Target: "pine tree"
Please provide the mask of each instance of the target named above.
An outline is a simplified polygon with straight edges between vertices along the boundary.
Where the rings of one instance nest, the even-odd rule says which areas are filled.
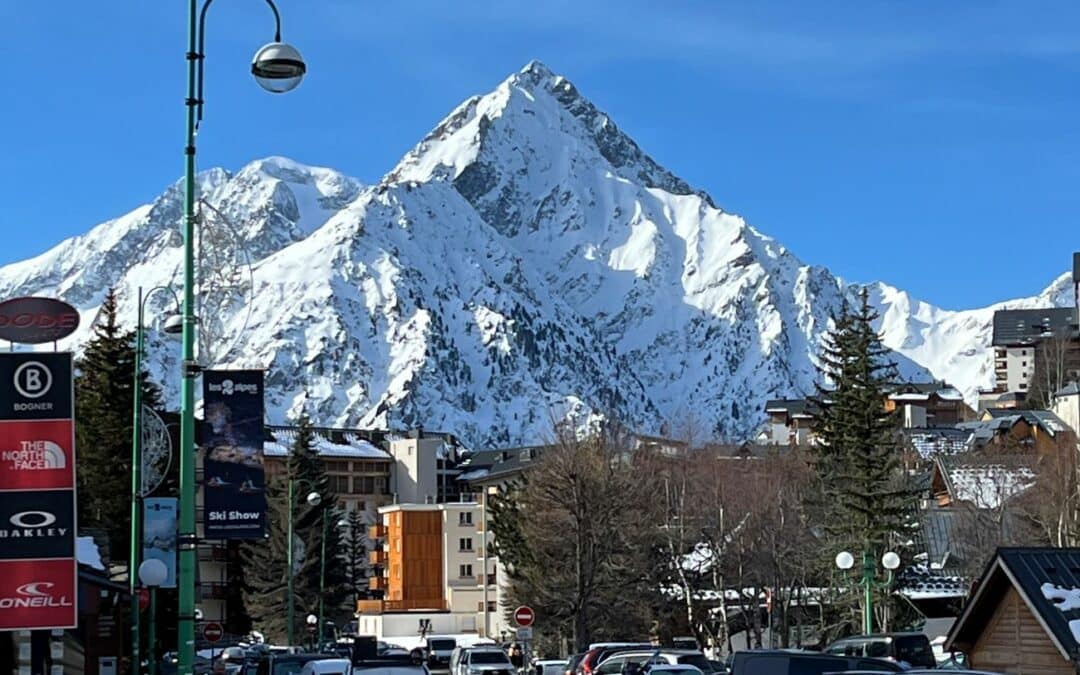
[[[135,361],[134,332],[123,330],[118,323],[116,294],[111,288],[106,295],[93,334],[76,366],[75,391],[75,430],[76,436],[79,521],[80,528],[103,530],[108,538],[110,559],[125,560],[129,549],[130,523],[131,464],[134,393],[133,378]],[[159,407],[160,393],[142,373],[142,403],[152,408]]]
[[[256,628],[273,640],[284,641],[287,636],[287,536],[289,512],[288,493],[289,480],[294,481],[292,512],[293,524],[293,554],[294,640],[307,639],[305,619],[308,614],[318,614],[323,533],[326,532],[324,603],[324,618],[339,624],[351,614],[348,572],[341,561],[345,556],[341,540],[339,522],[341,514],[336,494],[331,488],[315,447],[315,433],[307,414],[302,414],[297,423],[296,436],[285,464],[285,471],[267,484],[268,520],[268,535],[265,541],[246,543],[241,552],[246,566],[244,602]],[[317,492],[320,498],[318,505],[308,504],[307,495]]]
[[[368,582],[368,549],[366,533],[366,525],[362,512],[354,509],[347,514],[347,534],[344,559],[351,597],[354,606]]]
[[[826,533],[827,542],[823,549],[829,559],[841,550],[859,554],[868,550],[876,562],[886,550],[896,549],[898,543],[905,540],[916,509],[916,493],[910,486],[902,466],[902,447],[895,413],[886,412],[884,405],[888,389],[897,381],[897,370],[872,323],[879,317],[870,306],[865,289],[854,313],[846,306],[830,332],[820,365],[823,381],[817,393],[813,425],[817,440],[814,451],[821,503],[816,505]]]

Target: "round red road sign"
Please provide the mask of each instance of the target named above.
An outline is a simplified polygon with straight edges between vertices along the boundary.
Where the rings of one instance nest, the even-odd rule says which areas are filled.
[[[138,591],[138,603],[140,611],[144,611],[148,608],[149,604],[149,591],[144,588]]]
[[[223,637],[224,633],[223,627],[219,623],[211,622],[205,625],[202,632],[204,639],[211,643],[215,643]]]
[[[535,620],[535,614],[532,608],[527,606],[519,606],[514,612],[513,617],[515,622],[518,626],[525,627],[532,626]]]

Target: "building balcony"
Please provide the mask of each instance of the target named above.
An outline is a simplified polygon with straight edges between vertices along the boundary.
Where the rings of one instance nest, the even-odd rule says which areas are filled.
[[[433,611],[446,611],[450,608],[443,599],[432,599],[430,600],[406,600],[402,601],[380,600],[361,600],[357,602],[357,611],[362,614],[376,614],[422,610]]]
[[[388,536],[386,525],[379,525],[370,525],[368,531],[368,537],[373,540],[384,539]]]
[[[200,582],[198,585],[198,595],[201,600],[221,600],[226,599],[228,591],[228,584],[220,582]]]
[[[385,550],[378,549],[369,552],[368,558],[371,565],[382,566],[386,564],[388,560],[388,554]]]
[[[378,591],[385,591],[387,588],[387,578],[380,576],[379,576],[369,578],[369,590]]]

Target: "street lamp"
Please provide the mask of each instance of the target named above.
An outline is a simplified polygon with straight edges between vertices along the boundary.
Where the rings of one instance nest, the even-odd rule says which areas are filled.
[[[194,352],[196,334],[194,284],[194,264],[196,181],[196,130],[202,117],[205,22],[208,9],[213,0],[204,0],[201,11],[197,11],[198,0],[188,0],[185,173],[184,182],[184,240],[181,411],[179,474],[178,599],[178,675],[193,675],[195,651],[194,621],[196,564],[195,511],[195,380],[199,371]],[[298,85],[307,68],[298,51],[282,42],[280,16],[273,0],[266,0],[275,17],[274,42],[260,49],[253,60],[252,72],[261,87],[275,93],[283,93]]]
[[[881,559],[881,564],[887,571],[887,577],[884,582],[880,582],[875,579],[876,571],[872,553],[868,548],[863,551],[862,577],[859,583],[863,586],[864,596],[864,613],[863,620],[864,634],[873,634],[872,593],[875,588],[887,588],[892,585],[894,571],[899,568],[901,561],[899,555],[891,551],[886,552]],[[851,570],[855,565],[855,557],[847,551],[842,551],[835,557],[835,564],[837,568],[843,571]]]
[[[166,580],[168,573],[165,563],[157,559],[148,559],[141,563],[138,569],[138,576],[143,585],[147,587],[149,592],[148,639],[148,675],[155,675],[156,665],[156,633],[155,629],[156,607],[156,598],[157,588],[163,584]],[[137,645],[133,645],[133,650],[137,650]]]
[[[310,636],[311,644],[311,650],[316,652],[315,643],[315,635],[316,629],[319,619],[313,614],[308,614],[306,618],[306,622]]]
[[[142,385],[142,358],[144,350],[144,317],[146,301],[158,291],[165,291],[172,295],[175,304],[176,312],[167,318],[163,330],[167,333],[176,333],[169,327],[180,325],[174,321],[180,312],[180,302],[173,290],[166,286],[156,286],[144,295],[142,287],[138,287],[137,304],[136,348],[134,356],[133,395],[133,416],[132,447],[131,520],[128,573],[131,608],[132,662],[137,667],[140,662],[140,613],[138,604],[137,581],[135,571],[140,568],[142,538],[141,534],[142,460],[142,405],[141,401]]]
[[[294,556],[294,537],[293,533],[294,523],[295,489],[298,483],[310,484],[310,482],[303,479],[292,479],[288,480],[287,533],[287,617],[287,628],[288,646],[294,646]],[[306,497],[307,504],[316,508],[321,502],[322,498],[318,492],[312,491]]]

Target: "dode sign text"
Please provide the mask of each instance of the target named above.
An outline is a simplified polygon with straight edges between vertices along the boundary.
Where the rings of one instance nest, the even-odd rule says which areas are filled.
[[[37,344],[57,341],[73,333],[79,326],[80,316],[77,310],[69,304],[56,299],[36,297],[23,297],[8,300],[0,304],[0,339],[15,343]]]

